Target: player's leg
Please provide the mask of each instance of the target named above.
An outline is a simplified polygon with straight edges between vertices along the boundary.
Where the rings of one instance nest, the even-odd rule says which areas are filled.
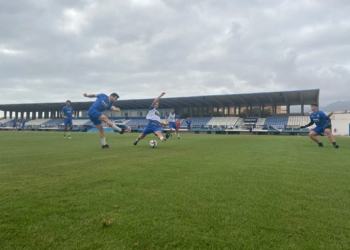
[[[169,127],[170,132],[169,130],[170,136],[172,139],[172,128],[170,124]]]
[[[101,124],[95,125],[99,132],[99,137],[101,141],[102,145],[102,148],[105,149],[109,149],[109,147],[107,143],[106,142],[105,136],[104,133],[104,129],[102,123]]]
[[[167,141],[165,140],[167,139],[163,137],[162,131],[155,131],[155,133],[159,139],[163,142]]]
[[[319,133],[317,132],[317,128],[313,129],[315,130],[310,131],[309,136],[311,139],[319,145],[319,147],[323,147],[323,146],[322,142],[319,141],[317,137]]]
[[[338,146],[335,140],[334,135],[332,133],[331,128],[326,128],[325,131],[329,139],[335,148],[339,148],[339,144]]]
[[[175,130],[176,135],[177,134],[179,140],[180,138],[179,129],[177,127]]]
[[[69,123],[68,125],[68,120],[66,117],[64,120],[64,133],[63,137],[66,138],[66,132],[68,128]]]
[[[146,137],[147,134],[145,134],[146,127],[143,132],[141,132],[143,133],[139,135],[134,142],[135,147],[139,141]]]
[[[71,137],[70,133],[72,132],[73,126],[72,119],[69,119],[68,123],[69,125],[68,138],[71,139]]]
[[[99,120],[105,122],[107,125],[115,130],[116,130],[121,134],[123,134],[125,132],[129,132],[130,130],[130,128],[124,129],[125,128],[121,128],[116,125],[104,115],[102,114],[99,118]]]

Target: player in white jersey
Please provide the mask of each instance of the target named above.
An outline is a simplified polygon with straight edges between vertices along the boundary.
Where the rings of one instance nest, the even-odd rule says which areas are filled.
[[[160,115],[157,109],[159,106],[159,102],[160,98],[166,94],[164,92],[154,100],[152,104],[149,108],[149,111],[146,117],[148,121],[148,123],[146,127],[143,131],[141,135],[139,135],[137,139],[134,142],[135,147],[139,141],[140,140],[144,138],[147,134],[154,133],[162,142],[166,141],[166,137],[165,139],[162,134],[163,131],[162,126],[165,126],[169,124],[165,123],[161,123],[160,119]]]
[[[171,138],[172,136],[172,129],[175,129],[175,134],[179,135],[178,136],[178,139],[180,139],[179,131],[176,126],[176,117],[174,108],[172,108],[170,114],[169,112],[165,118],[166,122],[169,124],[170,134]]]

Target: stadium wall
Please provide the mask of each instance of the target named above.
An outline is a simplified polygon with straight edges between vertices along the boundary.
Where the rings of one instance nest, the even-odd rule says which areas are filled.
[[[334,135],[340,135],[344,136],[345,135],[349,136],[350,131],[350,113],[346,113],[342,112],[343,113],[334,112],[336,113],[331,116],[332,122],[332,131]]]

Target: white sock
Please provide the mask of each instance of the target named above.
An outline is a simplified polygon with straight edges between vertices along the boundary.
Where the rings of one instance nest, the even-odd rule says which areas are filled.
[[[121,130],[122,132],[122,129],[114,124],[113,124],[112,128],[120,132]]]
[[[141,140],[137,137],[136,141],[137,141]]]
[[[180,137],[180,133],[176,134],[179,136],[177,137]]]
[[[104,138],[100,138],[102,145],[106,145],[106,139]]]
[[[160,140],[163,141],[164,137],[162,136],[161,135]]]
[[[68,135],[70,135],[70,132],[68,132]]]

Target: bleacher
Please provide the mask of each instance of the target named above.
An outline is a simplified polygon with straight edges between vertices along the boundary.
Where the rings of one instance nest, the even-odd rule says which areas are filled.
[[[132,119],[128,121],[125,125],[128,126],[137,128],[141,128],[146,126],[148,122],[148,120],[144,118],[145,119]]]
[[[32,120],[27,122],[26,125],[27,126],[31,126],[36,127],[34,126],[39,126],[51,120],[52,119],[35,119],[37,120]]]
[[[299,128],[301,126],[308,124],[310,121],[310,117],[308,116],[289,116],[288,122],[287,125],[288,128]],[[312,128],[316,126],[315,125],[313,125],[308,128]]]
[[[1,123],[3,127],[12,127],[13,123],[13,119],[1,119],[0,122]]]
[[[259,118],[256,124],[256,129],[260,129],[264,128],[264,123],[265,125],[266,118]]]
[[[57,126],[63,122],[63,119],[52,119],[42,124],[43,125],[46,127],[52,127]]]
[[[275,129],[284,129],[288,123],[288,116],[270,116],[272,117],[267,117],[264,124],[265,127],[269,128],[271,127]]]
[[[239,117],[214,117],[205,125],[208,127],[214,127],[233,128],[236,124],[239,119]]]

